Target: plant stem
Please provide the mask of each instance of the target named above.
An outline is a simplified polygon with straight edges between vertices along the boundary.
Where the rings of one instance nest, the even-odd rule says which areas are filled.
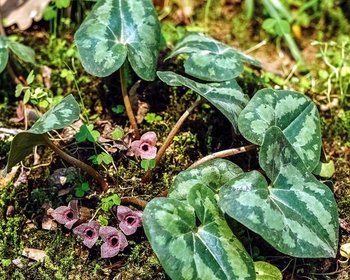
[[[121,198],[121,204],[126,205],[132,205],[137,207],[141,209],[144,209],[146,206],[148,202],[144,200],[134,197],[125,197]]]
[[[6,68],[10,76],[16,84],[20,84],[25,85],[25,84],[21,82],[21,81],[16,75],[13,69],[10,64],[10,61],[8,61]],[[0,35],[2,36],[6,36],[6,33],[2,23],[3,19],[2,17],[1,10],[0,11]]]
[[[69,163],[79,168],[87,173],[91,176],[99,183],[101,187],[103,192],[107,191],[109,187],[108,183],[105,180],[96,170],[87,164],[69,155],[62,150],[57,146],[49,139],[47,134],[44,134],[43,137],[45,142],[47,146],[51,148],[56,154]]]
[[[252,145],[243,146],[243,147],[229,149],[221,151],[208,155],[192,164],[189,168],[193,168],[196,167],[201,164],[210,160],[218,158],[222,158],[238,154],[246,152],[257,148],[258,146],[254,144],[250,144]]]
[[[201,96],[198,96],[197,100],[186,110],[178,120],[168,135],[163,144],[157,153],[156,158],[156,167],[159,163],[161,158],[164,154],[166,150],[169,146],[171,143],[174,137],[181,127],[192,111],[198,106],[205,101],[204,100]],[[145,183],[150,181],[152,175],[152,171],[147,171],[143,177],[141,181]]]
[[[127,84],[126,75],[125,70],[126,72],[126,68],[125,64],[123,64],[119,71],[120,75],[121,90],[122,92],[124,104],[129,121],[133,129],[135,134],[135,138],[138,139],[140,138],[140,135],[137,124],[136,119],[133,112],[128,93],[127,88]]]
[[[174,137],[190,114],[195,108],[204,102],[203,98],[199,96],[195,102],[186,110],[178,120],[168,135],[163,144],[157,153],[156,158],[156,165],[159,163],[161,158],[171,143]]]

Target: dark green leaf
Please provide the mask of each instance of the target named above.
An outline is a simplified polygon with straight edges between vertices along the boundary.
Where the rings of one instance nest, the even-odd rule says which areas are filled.
[[[0,37],[0,73],[4,70],[7,64],[8,60],[8,55],[9,57],[7,46],[7,40],[5,40],[5,37],[1,36]]]
[[[164,82],[171,86],[185,86],[191,89],[199,94],[206,99],[225,115],[231,123],[235,130],[237,130],[238,117],[244,107],[245,107],[249,100],[248,96],[243,93],[241,88],[235,80],[217,83],[200,83],[182,76],[173,72],[169,71],[158,71],[157,74],[160,79]]]
[[[317,166],[319,161],[321,148],[321,134],[319,114],[315,105],[309,98],[302,94],[295,92],[282,90],[264,89],[257,92],[241,113],[239,117],[238,124],[239,130],[246,139],[255,144],[262,145],[266,133],[269,128],[273,126],[279,127],[285,136],[287,140],[294,148],[310,172]]]
[[[209,188],[216,193],[217,193],[222,186],[243,172],[241,168],[235,164],[227,160],[223,159],[216,159],[202,164],[195,168],[185,170],[181,172],[176,176],[174,181],[170,188],[169,193],[169,198],[176,199],[182,201],[186,201],[188,193],[192,186],[197,184],[201,184]]]
[[[9,156],[7,167],[7,172],[15,165],[22,160],[29,154],[31,153],[33,147],[39,145],[43,145],[46,143],[44,139],[44,134],[49,131],[58,129],[66,127],[72,123],[79,118],[80,110],[79,105],[76,101],[72,95],[67,95],[60,103],[53,107],[37,120],[35,124],[28,131],[17,134],[12,141]]]
[[[321,183],[305,170],[301,170],[290,164],[281,167],[278,175],[272,186],[268,185],[265,178],[257,171],[241,174],[222,187],[219,196],[219,205],[227,214],[261,236],[275,248],[283,253],[297,257],[316,258],[335,257],[338,243],[338,217],[336,204],[332,193],[329,188]]]
[[[35,53],[33,49],[20,43],[8,40],[8,48],[17,56],[22,60],[30,63],[35,64]]]
[[[84,21],[75,34],[75,40],[82,63],[87,72],[93,75],[101,77],[107,76],[113,73],[120,68],[128,57],[131,66],[138,76],[145,80],[154,80],[159,52],[160,26],[156,12],[150,0],[135,0],[131,1],[123,0],[100,0],[95,5],[93,9]]]
[[[255,279],[255,273],[252,260],[236,237],[233,235],[216,203],[213,192],[208,188],[202,185],[191,186],[191,188],[188,193],[187,204],[174,199],[166,198],[158,198],[154,199],[147,204],[143,214],[143,222],[146,235],[167,274],[174,280],[191,280],[195,279],[210,280],[225,280],[244,279],[248,280]],[[199,221],[199,225],[196,225],[196,215]]]
[[[168,58],[174,57],[180,54],[187,54],[188,56],[184,64],[185,70],[186,73],[194,77],[207,81],[226,81],[231,80],[240,75],[243,71],[243,63],[249,63],[260,67],[260,62],[241,52],[212,38],[199,33],[191,33],[186,36],[177,44]]]
[[[39,134],[35,134],[28,132],[21,132],[16,135],[13,139],[11,145],[7,166],[7,172],[9,172],[13,166],[14,166],[19,162],[23,160],[26,156],[33,152],[33,147],[39,145],[44,145],[45,143],[43,136],[43,135]]]
[[[118,106],[112,108],[112,111],[117,114],[120,114],[124,112],[125,110],[125,109],[124,105],[118,104],[120,105],[116,105]]]

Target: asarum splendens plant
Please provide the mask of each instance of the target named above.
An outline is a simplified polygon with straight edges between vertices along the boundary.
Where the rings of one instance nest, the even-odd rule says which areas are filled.
[[[142,211],[134,211],[125,206],[118,206],[117,211],[117,217],[120,222],[119,227],[122,231],[110,226],[100,226],[99,221],[91,220],[87,223],[82,223],[73,229],[73,233],[83,239],[83,244],[90,249],[95,245],[100,236],[104,242],[101,247],[101,258],[110,258],[116,256],[119,252],[124,250],[129,245],[125,235],[130,235],[136,232],[137,228],[142,226]],[[74,223],[76,223],[79,219],[78,200],[73,200],[69,202],[68,206],[61,206],[55,209],[51,215],[59,224],[64,224],[66,228],[71,229]]]

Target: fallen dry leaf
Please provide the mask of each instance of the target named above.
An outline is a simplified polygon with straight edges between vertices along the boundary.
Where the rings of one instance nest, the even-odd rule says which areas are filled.
[[[48,257],[45,251],[39,249],[29,248],[25,247],[23,250],[22,255],[26,257],[36,261],[41,262],[47,257]]]

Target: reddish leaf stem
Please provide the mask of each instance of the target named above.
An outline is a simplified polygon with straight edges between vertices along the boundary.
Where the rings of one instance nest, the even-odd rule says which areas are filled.
[[[127,89],[127,83],[125,70],[125,65],[124,65],[119,69],[120,77],[121,89],[123,97],[124,104],[129,121],[133,129],[135,134],[135,138],[138,139],[140,138],[140,135],[136,120],[130,101],[129,95]]]
[[[229,149],[217,152],[204,157],[201,159],[192,164],[189,168],[193,168],[196,167],[201,164],[210,160],[219,158],[223,158],[246,152],[257,148],[258,146],[254,144],[250,144],[252,145],[243,146],[243,147]]]
[[[69,163],[84,171],[94,178],[100,185],[102,189],[103,192],[107,191],[109,187],[108,183],[105,180],[96,170],[89,165],[69,155],[62,150],[57,146],[49,139],[47,134],[44,134],[43,136],[47,146],[51,148],[56,154]]]

